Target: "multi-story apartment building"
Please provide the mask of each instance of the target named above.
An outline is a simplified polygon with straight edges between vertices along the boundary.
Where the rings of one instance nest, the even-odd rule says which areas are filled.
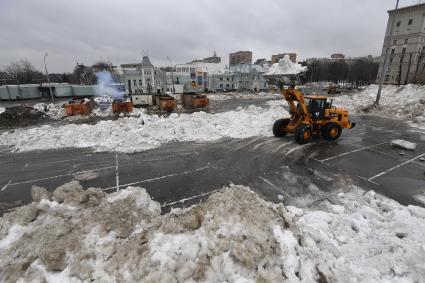
[[[385,37],[381,57],[384,58],[385,53],[388,52],[388,68],[383,72],[384,63],[382,58],[378,72],[377,80],[381,79],[382,73],[384,76],[384,82],[394,84],[403,84],[415,82],[419,76],[425,71],[424,60],[425,28],[425,4],[417,4],[419,5],[410,6],[388,11],[389,15]]]
[[[241,64],[252,64],[252,52],[250,51],[237,51],[239,52],[231,53],[229,55],[229,65],[231,66]]]
[[[272,64],[279,62],[279,60],[284,58],[287,54],[289,56],[291,61],[295,63],[297,62],[297,54],[295,53],[284,53],[280,54],[272,55],[271,60]]]

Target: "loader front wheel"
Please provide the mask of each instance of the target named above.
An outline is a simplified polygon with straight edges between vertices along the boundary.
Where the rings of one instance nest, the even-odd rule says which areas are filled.
[[[296,142],[300,144],[304,144],[310,141],[312,137],[313,134],[311,126],[307,124],[302,124],[298,126],[295,132],[295,138]]]
[[[342,129],[340,125],[336,123],[328,123],[322,130],[322,134],[324,139],[327,140],[334,140],[338,139],[341,135],[342,131]]]
[[[286,128],[290,121],[290,119],[280,119],[276,121],[275,122],[273,126],[273,133],[275,136],[276,137],[283,137],[287,134],[286,129]]]

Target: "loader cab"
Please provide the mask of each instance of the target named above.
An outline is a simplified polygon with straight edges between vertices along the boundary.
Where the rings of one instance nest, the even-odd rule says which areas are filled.
[[[318,120],[323,119],[324,115],[326,109],[330,108],[330,103],[328,103],[327,98],[328,97],[322,96],[305,96],[304,98],[307,106],[308,111],[312,116],[313,120]]]

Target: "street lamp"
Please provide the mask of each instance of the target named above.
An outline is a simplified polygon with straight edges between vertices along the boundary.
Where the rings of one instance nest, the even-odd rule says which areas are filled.
[[[46,60],[47,55],[48,57],[48,52],[46,52],[44,56],[44,62],[45,70],[46,74],[49,87],[50,94],[52,101],[53,103],[54,101],[54,99],[51,86],[49,76],[47,69]]]
[[[389,49],[392,39],[392,35],[394,27],[395,19],[396,15],[395,12],[397,11],[399,3],[399,0],[397,0],[396,3],[396,7],[394,11],[394,17],[393,21],[391,22],[389,31],[388,44],[385,50],[385,52],[383,66],[380,79],[378,91],[374,105],[374,106],[378,106],[381,95],[382,90],[386,72],[388,67],[388,52],[390,48]]]
[[[169,56],[167,56],[167,58],[170,64],[171,68],[172,86],[173,84],[173,93],[175,92],[175,88],[173,74],[173,68],[171,60]]]

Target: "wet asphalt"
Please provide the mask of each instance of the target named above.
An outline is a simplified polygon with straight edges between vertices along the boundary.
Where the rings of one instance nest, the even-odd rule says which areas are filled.
[[[346,190],[353,184],[368,190],[372,189],[404,204],[424,205],[416,196],[425,193],[425,163],[420,160],[425,154],[424,134],[403,122],[375,116],[363,115],[356,115],[351,119],[358,123],[355,129],[344,131],[339,141],[331,142],[320,140],[313,140],[310,144],[301,146],[295,143],[291,135],[284,138],[264,137],[254,137],[247,139],[227,139],[212,143],[170,143],[159,148],[134,154],[128,154],[109,152],[96,154],[89,149],[67,149],[21,153],[11,153],[5,148],[0,148],[0,213],[4,212],[31,201],[30,191],[33,185],[42,186],[51,191],[60,185],[73,180],[79,180],[84,188],[99,187],[110,192],[130,186],[137,186],[145,188],[152,198],[161,203],[164,212],[174,207],[191,205],[204,199],[212,192],[233,183],[249,186],[264,198],[271,201],[280,201],[301,207],[310,205],[319,198],[326,197],[326,193],[335,190]],[[241,105],[266,105],[267,99],[253,99],[236,101],[216,101],[211,104],[214,113],[236,108]],[[390,141],[397,138],[402,138],[417,143],[417,150],[409,151],[392,147]]]

